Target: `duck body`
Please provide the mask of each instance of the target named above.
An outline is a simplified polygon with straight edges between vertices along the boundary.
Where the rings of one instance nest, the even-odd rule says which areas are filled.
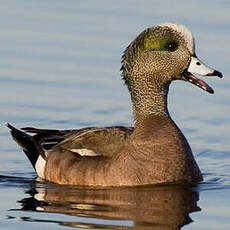
[[[35,169],[39,177],[55,183],[73,185],[102,186],[133,186],[166,183],[195,183],[203,180],[201,172],[194,158],[190,147],[183,134],[170,117],[167,107],[167,96],[170,83],[174,80],[182,80],[190,82],[213,94],[212,88],[202,81],[191,74],[192,69],[196,73],[208,76],[214,75],[222,77],[221,73],[204,65],[195,55],[194,40],[190,31],[182,25],[175,23],[165,23],[158,26],[147,29],[140,34],[127,48],[122,59],[122,74],[131,96],[135,122],[133,127],[126,127],[118,126],[102,128],[85,128],[77,130],[47,130],[31,128],[25,128],[19,130],[10,125],[11,133],[16,142],[21,146]],[[26,133],[34,133],[33,137]]]
[[[158,117],[153,116],[146,119],[134,129],[133,127],[123,127],[119,126],[100,128],[93,127],[84,129],[74,130],[45,130],[30,128],[22,128],[27,132],[36,134],[37,135],[31,136],[9,125],[14,139],[19,142],[18,138],[21,137],[21,145],[33,146],[34,142],[42,148],[33,148],[33,153],[36,152],[36,158],[40,149],[45,155],[43,159],[40,151],[39,158],[36,163],[42,165],[42,172],[34,165],[35,169],[40,177],[48,181],[61,184],[72,185],[105,186],[130,186],[165,183],[194,183],[202,180],[202,175],[193,156],[191,149],[186,139],[171,118],[167,117]],[[42,162],[46,162],[44,166]],[[33,155],[30,151],[30,156]]]

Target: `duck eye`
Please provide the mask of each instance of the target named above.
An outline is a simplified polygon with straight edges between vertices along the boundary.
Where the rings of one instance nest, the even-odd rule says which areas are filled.
[[[176,42],[172,42],[168,43],[167,47],[169,51],[175,51],[177,49],[178,45]]]

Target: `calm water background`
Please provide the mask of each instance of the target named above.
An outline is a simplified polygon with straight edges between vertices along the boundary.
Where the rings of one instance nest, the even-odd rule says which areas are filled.
[[[141,229],[163,229],[161,219],[175,230],[184,225],[183,229],[229,229],[230,223],[230,73],[229,67],[230,37],[230,4],[229,0],[211,1],[128,1],[106,1],[70,0],[66,1],[52,0],[41,1],[29,0],[0,0],[0,162],[0,229],[68,229],[72,228]],[[135,36],[145,28],[165,21],[177,21],[186,25],[192,30],[196,39],[197,54],[205,63],[225,73],[223,79],[212,77],[204,79],[215,89],[215,94],[211,95],[190,84],[183,82],[174,82],[170,88],[169,105],[171,114],[189,141],[199,165],[204,174],[205,181],[196,188],[191,189],[177,188],[149,188],[125,190],[91,190],[64,188],[34,181],[35,174],[27,159],[11,139],[4,123],[9,122],[19,127],[28,126],[65,129],[87,126],[122,125],[132,125],[130,99],[127,91],[120,79],[120,58],[124,49]]]

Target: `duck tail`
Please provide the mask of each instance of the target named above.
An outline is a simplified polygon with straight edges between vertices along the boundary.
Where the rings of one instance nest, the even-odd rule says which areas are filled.
[[[10,130],[10,132],[12,136],[15,141],[23,150],[27,157],[31,163],[36,172],[37,172],[38,176],[43,177],[45,165],[45,159],[46,157],[44,151],[40,145],[33,136],[29,135],[26,133],[18,129],[17,129],[8,123],[7,126]]]

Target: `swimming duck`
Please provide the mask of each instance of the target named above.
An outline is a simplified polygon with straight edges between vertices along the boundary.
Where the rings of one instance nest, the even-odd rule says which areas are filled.
[[[48,181],[61,184],[97,186],[131,186],[166,183],[196,183],[203,180],[201,172],[194,158],[190,147],[186,139],[169,114],[167,106],[167,97],[170,84],[175,80],[182,80],[193,84],[210,93],[214,93],[213,89],[205,82],[192,74],[198,74],[206,76],[214,76],[223,77],[220,72],[212,69],[200,61],[196,55],[193,35],[185,26],[177,23],[163,23],[146,29],[135,38],[126,49],[122,58],[122,75],[130,93],[133,107],[134,121],[134,127],[117,126],[101,128],[93,127],[74,130],[50,130],[27,127],[19,130],[8,124],[13,137],[28,157],[39,177]],[[33,135],[26,134],[33,133]]]

